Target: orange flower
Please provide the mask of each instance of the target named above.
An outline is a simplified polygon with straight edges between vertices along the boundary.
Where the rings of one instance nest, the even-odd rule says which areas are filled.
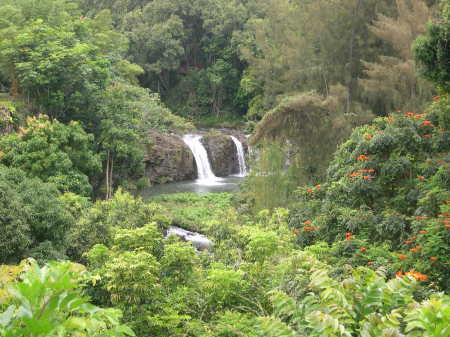
[[[370,169],[366,171],[369,173],[375,173],[375,170],[374,169]]]
[[[346,240],[351,240],[353,238],[353,234],[349,232],[347,232],[346,235]]]
[[[308,225],[312,224],[312,222],[310,221],[306,221],[304,222],[303,223],[303,224]]]
[[[427,219],[429,217],[425,216],[416,216],[416,219],[419,220]]]
[[[407,256],[403,254],[399,254],[397,255],[399,259],[406,259],[407,257]]]
[[[450,224],[446,224],[448,225],[445,225],[445,227],[450,228]]]
[[[304,226],[303,229],[306,230],[315,230],[315,227],[308,226]]]
[[[370,158],[366,155],[361,155],[359,156],[358,156],[357,160],[360,161],[369,159]]]
[[[319,186],[318,184],[316,187],[315,185],[315,190],[320,190],[321,188],[320,184]]]
[[[299,235],[299,230],[296,229],[292,231],[294,235]]]
[[[437,159],[436,162],[441,163],[443,163],[446,162],[442,159]]]
[[[411,240],[415,240],[418,238],[415,236],[413,236],[409,239]]]
[[[423,120],[425,121],[422,121],[421,125],[425,127],[429,126],[432,127],[433,127],[433,126],[432,122],[428,120]]]
[[[416,279],[419,280],[425,280],[429,277],[426,275],[422,274],[419,272],[415,272],[414,270],[410,270],[410,271],[405,273],[405,275],[412,276]]]
[[[396,274],[396,277],[402,277],[403,276],[403,272],[402,271],[398,271]]]
[[[347,175],[352,178],[352,177],[356,177],[360,175],[357,173],[352,173]]]
[[[438,259],[437,257],[430,257],[430,260],[435,261],[439,260]]]
[[[307,191],[308,193],[312,193],[314,191],[312,189],[308,189]]]
[[[392,123],[396,120],[392,117],[388,117],[387,119],[388,123]]]
[[[444,202],[448,204],[450,204],[450,200],[445,200]]]
[[[373,135],[371,134],[365,134],[364,137],[366,140],[371,140],[373,137]]]
[[[367,248],[363,247],[358,249],[362,252],[363,252],[367,250]]]
[[[429,233],[425,230],[422,230],[418,232],[421,234],[425,234]]]
[[[374,263],[373,261],[370,261],[366,264],[371,265],[375,264]]]
[[[416,276],[416,280],[417,279],[422,281],[427,279],[429,277],[426,275],[422,274],[418,273],[420,274],[416,274],[415,278]]]
[[[422,136],[422,137],[427,138],[432,138],[432,135],[430,134],[425,134],[423,135]]]
[[[424,176],[417,176],[418,179],[422,181],[426,179],[425,178]]]
[[[408,240],[404,241],[405,244],[410,244],[414,241]]]
[[[368,175],[364,175],[363,178],[365,180],[370,180],[374,177]]]
[[[416,246],[415,248],[411,248],[409,251],[414,253],[421,250],[423,248],[420,246]]]

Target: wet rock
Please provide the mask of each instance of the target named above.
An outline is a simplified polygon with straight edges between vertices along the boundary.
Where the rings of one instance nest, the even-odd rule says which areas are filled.
[[[212,170],[217,177],[224,177],[233,174],[239,173],[239,163],[237,157],[237,153],[235,145],[229,135],[217,133],[211,133],[204,135],[201,141],[207,151]]]
[[[144,159],[145,163],[145,175],[153,183],[163,183],[173,181],[191,180],[196,178],[197,172],[194,158],[190,150],[178,135],[168,135],[152,131],[149,134],[149,139],[151,143],[147,148],[146,155]]]

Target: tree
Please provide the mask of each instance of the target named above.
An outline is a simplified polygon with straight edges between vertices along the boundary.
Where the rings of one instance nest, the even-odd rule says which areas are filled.
[[[173,115],[161,102],[157,94],[150,94],[148,90],[130,84],[122,80],[118,79],[105,90],[99,102],[99,109],[98,114],[100,119],[97,137],[98,149],[103,155],[106,191],[106,198],[110,198],[114,192],[114,187],[125,183],[142,175],[144,166],[143,162],[145,145],[148,144],[148,130],[157,129],[164,132],[173,131],[183,131],[192,127],[180,118]]]
[[[266,0],[259,2],[263,14],[256,15],[247,21],[245,32],[237,36],[241,50],[242,57],[249,65],[242,82],[244,92],[246,82],[250,81],[256,83],[257,87],[252,89],[251,97],[260,97],[251,101],[250,110],[261,114],[273,108],[286,96],[310,90],[314,90],[325,96],[329,95],[331,87],[338,84],[345,85],[348,91],[343,110],[348,113],[354,110],[353,103],[360,100],[360,90],[356,79],[362,75],[362,60],[374,60],[377,54],[385,48],[369,31],[368,26],[375,18],[377,13],[389,12],[389,1],[367,1],[351,0],[327,1],[280,1]]]
[[[0,166],[0,183],[1,187],[0,198],[1,209],[0,226],[1,237],[0,244],[0,263],[16,263],[27,256],[34,256],[41,261],[61,258],[65,258],[65,237],[67,230],[74,224],[74,218],[66,211],[65,206],[59,198],[60,194],[53,184],[43,182],[36,178],[28,178],[22,170],[7,168]]]
[[[352,126],[366,122],[371,119],[371,114],[355,104],[355,114],[345,114],[347,94],[346,89],[341,86],[335,86],[330,89],[330,94],[326,97],[313,93],[305,93],[287,97],[283,100],[273,109],[266,113],[262,120],[256,125],[254,134],[250,141],[253,145],[260,142],[277,140],[282,144],[286,144],[285,153],[289,152],[289,156],[285,155],[283,160],[289,160],[292,166],[298,166],[294,169],[298,180],[303,182],[318,183],[324,176],[326,168],[331,157],[340,141],[350,134]],[[284,168],[285,164],[281,164],[280,170]],[[267,193],[271,194],[271,188]]]
[[[20,168],[32,177],[38,177],[44,181],[55,183],[61,191],[77,193],[86,196],[91,196],[92,188],[89,182],[100,170],[99,156],[93,152],[93,136],[86,133],[77,121],[65,125],[57,121],[50,121],[48,117],[44,115],[37,118],[28,118],[25,126],[21,128],[19,132],[10,134],[0,139],[1,163],[10,167]]]
[[[385,115],[394,110],[419,111],[432,96],[433,90],[428,83],[417,76],[415,64],[411,49],[411,45],[418,35],[425,31],[426,23],[430,17],[430,10],[422,0],[396,0],[398,17],[390,17],[381,15],[371,28],[372,32],[381,39],[389,43],[396,52],[391,56],[380,56],[380,62],[365,62],[365,75],[360,81],[366,92],[369,100],[378,111],[374,111],[379,115]]]
[[[443,5],[440,17],[428,24],[425,34],[418,37],[414,44],[414,53],[422,74],[426,78],[430,80],[437,85],[440,90],[445,93],[450,90],[450,57],[449,52],[450,30],[450,5],[443,2]]]
[[[32,103],[35,110],[46,113],[53,118],[57,118],[65,122],[76,119],[80,119],[86,122],[91,121],[89,113],[93,111],[96,93],[104,88],[109,75],[111,65],[108,59],[100,54],[100,50],[94,45],[82,39],[83,32],[86,28],[81,20],[74,26],[52,26],[46,23],[42,19],[31,22],[16,35],[2,40],[1,45],[1,54],[2,66],[7,69],[11,83],[16,83],[16,90],[27,98],[28,103]]]

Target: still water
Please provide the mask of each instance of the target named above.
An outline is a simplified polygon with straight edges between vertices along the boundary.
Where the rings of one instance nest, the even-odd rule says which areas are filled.
[[[233,192],[239,190],[239,184],[245,178],[238,176],[229,176],[224,178],[216,178],[214,182],[203,180],[197,180],[178,182],[164,184],[154,185],[146,189],[142,194],[142,196],[147,197],[155,196],[164,194],[183,193],[192,193],[203,194],[212,193]]]

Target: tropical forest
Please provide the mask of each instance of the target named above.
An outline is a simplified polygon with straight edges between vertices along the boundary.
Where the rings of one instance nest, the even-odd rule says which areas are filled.
[[[450,0],[0,0],[0,337],[450,337]]]

